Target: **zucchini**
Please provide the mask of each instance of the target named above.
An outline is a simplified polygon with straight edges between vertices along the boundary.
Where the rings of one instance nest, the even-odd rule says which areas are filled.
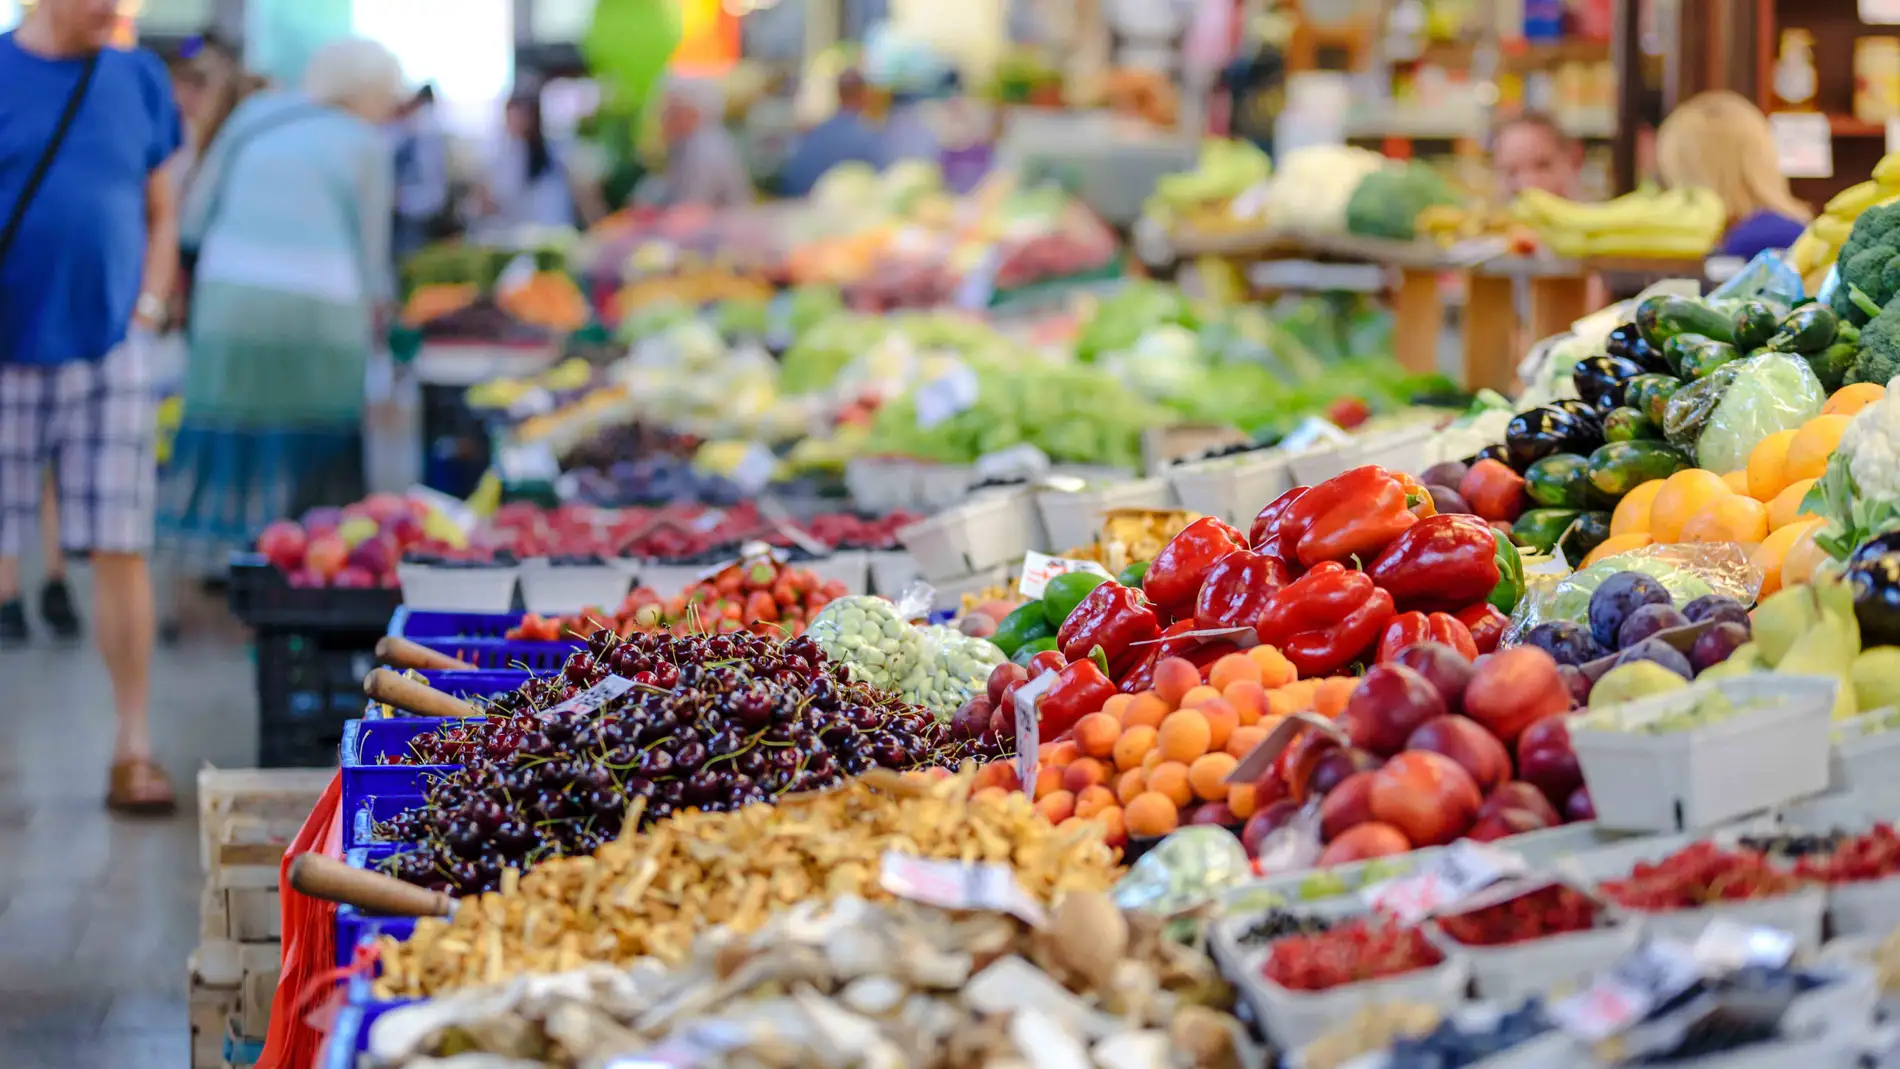
[[[1528,509],[1513,523],[1511,533],[1513,543],[1536,554],[1549,553],[1556,545],[1559,539],[1581,513],[1577,508],[1546,508]]]
[[[1803,356],[1825,389],[1831,393],[1839,388],[1844,382],[1847,374],[1855,365],[1859,350],[1857,343],[1849,341],[1837,341],[1820,352]]]
[[[1689,457],[1681,450],[1664,442],[1651,440],[1608,442],[1590,455],[1588,476],[1591,484],[1607,501],[1617,500],[1641,483],[1664,478],[1693,465]]]
[[[1583,560],[1610,536],[1611,513],[1606,511],[1586,511],[1579,514],[1557,540],[1556,549],[1562,553],[1569,566],[1574,569],[1580,567]]]
[[[1715,341],[1706,340],[1683,348],[1680,355],[1681,359],[1680,372],[1685,379],[1704,379],[1717,368],[1737,359],[1740,354],[1735,346]]]
[[[1732,315],[1733,331],[1733,344],[1737,350],[1746,353],[1762,347],[1778,330],[1779,314],[1774,306],[1760,299],[1748,299],[1741,302]]]
[[[1685,380],[1691,377],[1683,368],[1690,350],[1715,340],[1705,335],[1694,333],[1685,333],[1672,338],[1661,347],[1661,352],[1672,373]]]
[[[1681,380],[1669,375],[1652,373],[1638,376],[1625,384],[1625,405],[1643,414],[1653,423],[1660,426],[1669,397],[1682,386]]]
[[[1840,322],[1830,307],[1816,302],[1797,307],[1781,320],[1776,331],[1765,343],[1766,347],[1777,351],[1810,355],[1822,352],[1836,342]]]
[[[1620,407],[1610,411],[1604,418],[1604,430],[1606,442],[1627,441],[1661,438],[1660,431],[1644,414],[1631,407]]]
[[[1734,343],[1733,325],[1729,316],[1711,307],[1700,299],[1674,295],[1661,295],[1648,298],[1638,304],[1634,318],[1639,335],[1652,346],[1660,348],[1670,339],[1686,333],[1698,333],[1718,341]]]
[[[1589,499],[1588,462],[1584,456],[1572,453],[1558,453],[1540,459],[1529,466],[1524,473],[1526,495],[1537,505],[1547,507],[1577,509],[1585,507]]]

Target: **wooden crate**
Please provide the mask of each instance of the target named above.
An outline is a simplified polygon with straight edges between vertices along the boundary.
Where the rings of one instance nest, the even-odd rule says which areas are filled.
[[[222,891],[229,938],[241,943],[274,942],[282,938],[281,898],[278,889],[250,889],[228,888]]]
[[[208,873],[219,859],[220,840],[227,820],[237,815],[267,824],[292,824],[292,834],[307,816],[337,773],[332,769],[226,770],[207,767],[198,773],[201,863]]]
[[[191,1069],[218,1069],[225,1064],[225,1038],[240,995],[237,988],[211,986],[203,982],[198,966],[197,955],[193,954],[188,961],[188,1018],[190,1031]]]
[[[273,965],[269,968],[246,973],[239,991],[238,1008],[233,1019],[241,1036],[253,1040],[263,1040],[268,1034],[272,1004],[280,975],[279,966]]]
[[[281,943],[273,942],[241,943],[229,940],[208,940],[200,945],[191,957],[194,980],[206,986],[234,990],[240,987],[247,975],[268,971],[275,971],[281,967]]]

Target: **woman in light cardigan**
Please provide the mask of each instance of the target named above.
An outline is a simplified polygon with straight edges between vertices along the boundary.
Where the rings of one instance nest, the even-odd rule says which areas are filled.
[[[230,549],[246,547],[266,523],[320,505],[344,505],[363,495],[361,431],[366,369],[380,310],[393,296],[390,255],[394,174],[388,142],[380,130],[406,96],[399,63],[387,49],[368,40],[348,39],[325,46],[311,59],[302,92],[261,91],[241,103],[205,150],[182,209],[182,245],[198,251],[188,321],[188,361],[182,422],[160,490],[160,535],[183,567],[218,575]]]

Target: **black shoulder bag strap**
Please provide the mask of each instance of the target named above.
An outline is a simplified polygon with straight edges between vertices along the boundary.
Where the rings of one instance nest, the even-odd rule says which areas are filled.
[[[28,176],[0,234],[0,262],[4,262],[22,225],[27,210],[44,181],[73,124],[95,74],[100,55],[95,53],[86,59],[79,78],[69,97],[56,127],[46,147]]]

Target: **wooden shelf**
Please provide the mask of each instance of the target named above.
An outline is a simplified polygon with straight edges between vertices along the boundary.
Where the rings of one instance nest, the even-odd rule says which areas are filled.
[[[1867,122],[1858,119],[1851,115],[1831,114],[1828,116],[1831,133],[1837,137],[1885,137],[1887,124]]]

